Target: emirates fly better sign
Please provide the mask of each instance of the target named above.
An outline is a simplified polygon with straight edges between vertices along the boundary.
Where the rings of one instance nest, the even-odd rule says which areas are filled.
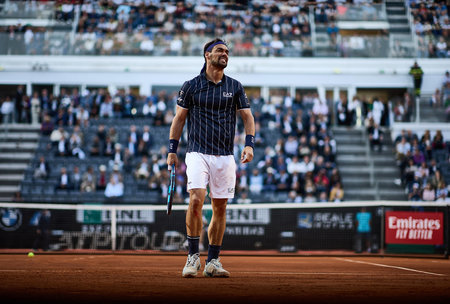
[[[444,227],[443,212],[407,212],[387,211],[385,218],[385,228],[386,233],[385,238],[387,244],[408,244],[431,245],[443,245],[443,231]]]

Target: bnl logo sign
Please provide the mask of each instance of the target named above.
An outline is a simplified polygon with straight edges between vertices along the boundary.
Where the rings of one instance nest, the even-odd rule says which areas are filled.
[[[227,215],[227,223],[234,224],[270,224],[270,209],[227,209],[226,213]]]

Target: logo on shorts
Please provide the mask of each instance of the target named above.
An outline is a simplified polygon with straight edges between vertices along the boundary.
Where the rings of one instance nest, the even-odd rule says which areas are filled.
[[[230,193],[230,194],[235,192],[235,188],[228,188],[228,193]]]
[[[231,92],[223,92],[223,97],[228,98],[229,98],[233,97],[233,93]]]
[[[11,209],[7,208],[9,209],[1,209],[0,212],[0,228],[5,231],[14,231],[18,229],[21,225],[22,221],[22,214],[19,209]]]

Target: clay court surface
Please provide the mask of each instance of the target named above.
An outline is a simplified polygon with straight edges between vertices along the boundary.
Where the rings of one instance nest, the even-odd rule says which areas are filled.
[[[367,257],[356,256],[346,257],[257,256],[222,256],[222,261],[225,268],[231,272],[231,278],[205,278],[200,275],[196,278],[188,279],[181,278],[181,271],[186,259],[184,255],[83,254],[37,254],[31,258],[25,254],[0,254],[0,295],[2,303],[26,302],[31,303],[144,303],[177,302],[220,303],[378,303],[450,303],[450,260],[434,258]]]

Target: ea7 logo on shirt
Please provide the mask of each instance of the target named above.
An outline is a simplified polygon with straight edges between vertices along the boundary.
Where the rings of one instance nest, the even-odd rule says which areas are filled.
[[[223,92],[223,97],[228,98],[232,98],[233,97],[233,93],[231,92]]]

